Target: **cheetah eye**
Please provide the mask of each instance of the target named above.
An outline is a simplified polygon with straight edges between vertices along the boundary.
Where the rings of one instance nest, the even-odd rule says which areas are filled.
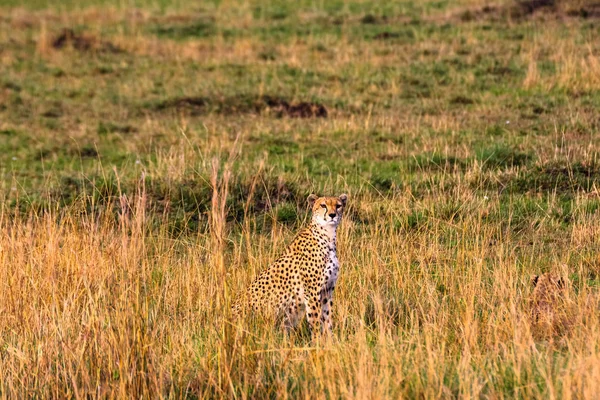
[[[341,206],[341,204],[336,204],[336,209],[339,209]]]
[[[326,205],[324,204],[319,205],[323,208],[326,208]]]

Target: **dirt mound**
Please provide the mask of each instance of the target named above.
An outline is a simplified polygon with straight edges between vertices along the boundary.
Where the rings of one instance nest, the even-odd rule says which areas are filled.
[[[566,14],[573,17],[589,18],[600,19],[600,2],[593,2],[583,5],[579,7],[571,7],[570,9],[566,10]]]
[[[327,108],[322,104],[315,102],[291,102],[283,98],[274,96],[233,96],[224,98],[192,97],[182,97],[170,99],[159,103],[152,108],[157,111],[175,110],[189,113],[191,115],[200,115],[212,112],[223,114],[235,114],[254,113],[258,114],[269,113],[273,113],[279,117],[300,118],[326,118],[328,114]]]
[[[539,17],[544,18],[567,18],[571,17],[578,18],[600,18],[600,1],[594,0],[581,0],[577,1],[565,0],[515,0],[504,5],[486,5],[482,7],[469,8],[460,12],[457,16],[462,21],[488,20],[499,21],[510,19],[520,20]]]
[[[123,51],[111,43],[106,41],[102,41],[93,35],[83,33],[79,34],[69,28],[65,28],[55,38],[52,42],[52,47],[56,49],[62,49],[70,47],[82,52],[89,51],[103,51],[117,53]]]
[[[511,16],[516,17],[524,17],[530,15],[539,10],[554,10],[556,6],[557,0],[520,0],[515,2],[517,3],[510,9]]]
[[[390,39],[399,38],[400,36],[400,34],[393,32],[389,32],[385,31],[387,32],[381,32],[373,36],[374,39],[379,40],[386,40]]]
[[[565,16],[587,18],[600,18],[600,2],[596,0],[523,0],[518,0],[515,5],[511,8],[511,15],[514,17],[526,17],[539,12],[551,13],[560,16]]]
[[[155,108],[159,111],[163,110],[174,109],[180,111],[186,111],[193,115],[203,114],[209,102],[205,98],[197,97],[181,97],[167,100],[158,104]]]
[[[318,103],[308,102],[290,103],[283,99],[275,97],[266,97],[262,99],[269,109],[273,110],[280,116],[286,116],[292,118],[311,118],[313,117],[324,118],[328,116],[328,112],[324,105]]]

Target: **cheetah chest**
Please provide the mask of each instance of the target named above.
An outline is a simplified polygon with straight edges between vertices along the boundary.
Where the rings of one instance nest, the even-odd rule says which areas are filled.
[[[327,289],[330,290],[334,288],[339,275],[339,262],[337,256],[335,244],[331,244],[327,254],[324,275],[324,283]]]

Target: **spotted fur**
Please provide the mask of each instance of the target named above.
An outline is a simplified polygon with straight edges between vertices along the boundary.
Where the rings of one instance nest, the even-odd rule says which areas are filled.
[[[530,310],[530,317],[533,336],[537,339],[544,339],[555,338],[563,336],[567,333],[572,324],[571,307],[567,295],[565,280],[557,274],[553,273],[545,273],[541,275],[535,275],[531,277],[531,282],[534,287],[529,304]]]
[[[255,313],[272,312],[282,317],[286,327],[290,328],[298,324],[306,315],[312,332],[332,332],[332,317],[333,295],[340,268],[336,248],[336,232],[346,205],[347,195],[343,194],[338,197],[318,197],[312,194],[307,198],[312,210],[312,217],[310,225],[302,230],[273,264],[256,278],[245,295],[234,307],[233,312],[238,314],[247,302]]]

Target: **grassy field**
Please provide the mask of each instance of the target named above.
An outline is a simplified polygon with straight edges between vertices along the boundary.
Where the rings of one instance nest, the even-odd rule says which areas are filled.
[[[5,398],[453,398],[595,398],[600,391],[600,191],[600,39],[600,4],[590,1],[437,0],[409,1],[296,1],[68,0],[3,0],[0,5],[0,395]],[[349,193],[349,205],[337,237],[342,269],[334,311],[334,341],[313,344],[305,325],[288,337],[262,320],[232,321],[228,306],[259,271],[268,265],[307,220],[306,197],[313,192],[327,195]],[[531,274],[555,272],[568,282],[564,290],[568,328],[548,334],[530,323]]]

